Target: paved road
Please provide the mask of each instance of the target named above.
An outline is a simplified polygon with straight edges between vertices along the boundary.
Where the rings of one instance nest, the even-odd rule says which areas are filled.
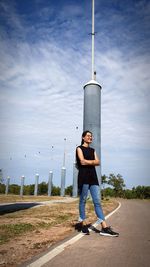
[[[148,267],[150,263],[150,201],[140,200],[121,200],[121,208],[107,220],[108,225],[114,226],[114,229],[120,232],[120,236],[116,238],[117,237],[107,237],[101,236],[97,233],[91,232],[89,236],[85,236],[72,245],[68,247],[61,253],[42,266],[45,267],[61,267],[59,266],[68,267],[92,267],[108,267]]]
[[[34,207],[40,204],[36,203],[23,203],[17,202],[19,203],[8,203],[0,204],[0,215],[5,215],[3,214],[15,212],[17,211],[26,209]]]

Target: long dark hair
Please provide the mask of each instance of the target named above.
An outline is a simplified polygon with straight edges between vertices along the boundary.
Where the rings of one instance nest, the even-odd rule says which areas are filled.
[[[83,137],[85,137],[87,133],[90,133],[92,136],[92,132],[88,130],[87,130],[83,132],[82,135],[81,145],[83,145],[84,142]]]

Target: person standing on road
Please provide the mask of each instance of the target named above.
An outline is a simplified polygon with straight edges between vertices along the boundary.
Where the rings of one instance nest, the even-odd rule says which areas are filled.
[[[92,142],[93,137],[91,132],[87,130],[83,132],[81,145],[76,148],[76,155],[77,167],[79,171],[78,174],[78,186],[80,198],[79,203],[79,221],[81,224],[81,231],[86,234],[89,234],[89,230],[85,220],[86,219],[85,212],[85,207],[86,201],[88,194],[88,190],[90,190],[95,210],[95,212],[98,218],[97,222],[101,224],[102,228],[100,232],[100,235],[109,236],[115,236],[115,237],[119,236],[119,233],[114,232],[111,228],[112,227],[107,227],[102,208],[100,202],[100,191],[99,184],[95,167],[100,165],[100,161],[97,155],[95,150],[89,146]]]

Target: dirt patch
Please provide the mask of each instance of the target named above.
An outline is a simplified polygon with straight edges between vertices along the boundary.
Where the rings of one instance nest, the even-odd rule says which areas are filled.
[[[66,203],[58,203],[48,204],[41,206],[34,207],[27,210],[22,210],[12,213],[1,216],[0,227],[0,233],[4,238],[1,243],[0,248],[0,267],[15,267],[30,259],[34,256],[44,251],[48,248],[67,237],[75,232],[75,226],[77,222],[78,214],[78,199],[77,201]],[[105,215],[109,213],[117,207],[118,203],[114,200],[102,201],[103,210]],[[96,221],[96,217],[94,212],[93,205],[91,201],[87,201],[86,209],[88,218],[87,223],[92,223]],[[30,225],[32,227],[26,227]]]
[[[28,233],[24,235],[17,237],[10,241],[5,244],[1,245],[0,251],[2,256],[0,260],[0,266],[9,266],[13,267],[17,266],[22,263],[28,259],[32,258],[35,255],[45,250],[50,247],[57,242],[62,240],[70,234],[74,230],[70,227],[60,225],[57,226],[53,227],[50,229],[43,229],[37,230],[31,233]],[[16,258],[17,260],[17,265],[16,262]]]

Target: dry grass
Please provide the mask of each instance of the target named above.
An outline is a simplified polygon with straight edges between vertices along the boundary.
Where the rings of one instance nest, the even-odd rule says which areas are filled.
[[[58,199],[63,199],[63,197],[55,196],[50,196],[52,197],[46,196],[30,196],[26,195],[22,197],[18,196],[20,195],[7,194],[9,195],[1,194],[0,197],[0,203],[5,203],[20,202],[37,202],[48,201]]]

